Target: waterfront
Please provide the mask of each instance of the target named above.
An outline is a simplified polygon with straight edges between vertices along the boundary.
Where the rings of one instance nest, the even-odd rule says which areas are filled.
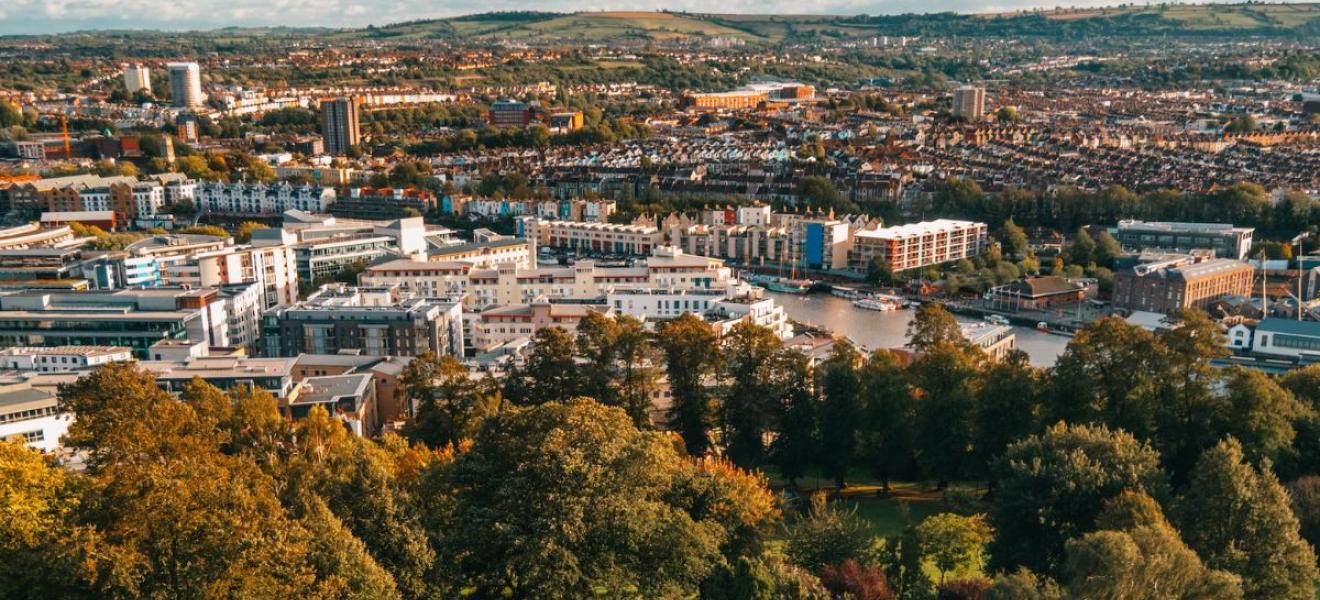
[[[828,294],[794,295],[766,292],[784,307],[789,317],[799,322],[828,329],[849,338],[867,350],[882,348],[898,348],[905,345],[907,327],[915,311],[909,310],[882,312],[865,310],[854,307],[850,301]],[[1014,326],[1017,348],[1026,352],[1034,365],[1047,367],[1053,365],[1071,338],[1038,331],[1030,327]],[[958,316],[960,322],[975,322],[970,318]]]

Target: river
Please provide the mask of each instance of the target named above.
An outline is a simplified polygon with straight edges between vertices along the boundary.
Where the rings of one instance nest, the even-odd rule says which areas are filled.
[[[820,293],[797,295],[765,292],[784,307],[789,317],[798,322],[828,329],[849,338],[866,349],[897,348],[904,346],[907,340],[906,330],[915,310],[880,312],[861,309],[852,306],[851,301],[828,294]],[[1059,356],[1064,350],[1070,338],[1038,331],[1028,327],[1014,326],[1016,347],[1028,354],[1033,365],[1045,367],[1053,366]],[[957,316],[959,321],[974,322],[971,318]]]

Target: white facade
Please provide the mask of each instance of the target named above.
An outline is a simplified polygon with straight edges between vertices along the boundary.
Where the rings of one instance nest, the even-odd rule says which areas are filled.
[[[151,85],[149,69],[141,64],[133,64],[125,68],[124,73],[124,80],[127,91],[131,95],[138,93],[140,91],[147,93],[151,93]]]
[[[44,452],[52,452],[60,449],[60,438],[65,435],[73,419],[72,414],[59,412],[57,397],[53,394],[32,388],[27,382],[0,386],[0,439],[21,438],[28,447]]]
[[[335,198],[335,191],[330,188],[308,185],[295,186],[286,182],[277,184],[215,183],[205,183],[197,187],[195,201],[199,210],[204,213],[262,216],[278,215],[290,210],[298,210],[307,212],[324,213]]]
[[[104,346],[58,346],[56,347],[13,347],[0,350],[0,369],[45,372],[62,372],[82,370],[114,362],[128,361],[133,359],[132,350],[126,347]]]

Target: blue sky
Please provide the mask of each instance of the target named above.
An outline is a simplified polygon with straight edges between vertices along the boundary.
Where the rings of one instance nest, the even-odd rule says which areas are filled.
[[[581,10],[687,10],[692,12],[826,14],[884,14],[914,12],[992,12],[1030,8],[1065,6],[1095,6],[1118,3],[1104,0],[1075,0],[1066,3],[1035,0],[723,0],[719,2],[700,0],[487,0],[480,2],[455,0],[0,0],[0,34],[47,33],[91,29],[208,29],[227,26],[309,26],[360,27],[369,24],[381,25],[400,21],[503,10],[540,10],[566,12]]]

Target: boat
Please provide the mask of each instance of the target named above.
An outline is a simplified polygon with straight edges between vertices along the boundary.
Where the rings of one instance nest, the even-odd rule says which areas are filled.
[[[1010,321],[1005,317],[1001,315],[994,314],[987,316],[984,320],[988,323],[996,325],[1009,325]]]
[[[892,311],[898,309],[898,305],[884,298],[872,297],[856,299],[852,303],[855,307],[867,310],[882,311]]]
[[[1039,331],[1048,333],[1052,332],[1047,322],[1042,321],[1037,323],[1036,328]]]
[[[761,282],[761,286],[768,290],[779,293],[796,294],[804,295],[808,293],[813,283],[809,281],[785,279],[772,279]]]
[[[855,300],[865,296],[855,288],[839,285],[833,285],[831,291],[834,296],[850,300]]]

